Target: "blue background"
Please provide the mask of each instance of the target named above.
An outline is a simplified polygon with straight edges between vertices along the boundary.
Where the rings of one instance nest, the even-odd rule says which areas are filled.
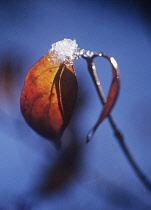
[[[114,136],[107,119],[102,123],[89,144],[85,146],[85,138],[87,133],[96,121],[102,108],[93,84],[87,70],[86,61],[77,59],[74,64],[79,84],[79,92],[77,105],[69,126],[63,135],[63,141],[72,138],[74,134],[84,147],[78,175],[63,189],[53,195],[46,197],[35,198],[34,190],[37,186],[43,172],[53,164],[58,153],[51,143],[36,134],[25,122],[20,112],[19,99],[25,75],[32,65],[51,48],[51,44],[65,38],[76,39],[80,48],[104,53],[115,58],[119,66],[121,78],[121,88],[119,97],[112,113],[118,126],[123,133],[128,147],[140,167],[151,180],[151,154],[150,150],[151,146],[151,80],[151,33],[148,12],[149,8],[144,9],[140,1],[74,1],[65,0],[21,1],[1,1],[0,6],[0,62],[1,66],[0,103],[0,209],[8,210],[17,209],[20,203],[33,202],[32,209],[36,210],[85,209],[106,209],[151,209],[150,195],[136,176],[126,159]],[[97,58],[95,61],[103,88],[107,94],[111,78],[110,65],[102,58]],[[7,62],[13,67],[12,76],[3,73],[3,68]]]

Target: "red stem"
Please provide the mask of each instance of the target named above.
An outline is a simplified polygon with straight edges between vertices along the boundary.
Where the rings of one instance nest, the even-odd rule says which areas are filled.
[[[124,153],[126,157],[136,174],[140,180],[149,191],[151,192],[151,183],[138,166],[134,160],[126,145],[124,141],[124,138],[122,134],[118,128],[117,127],[115,123],[111,114],[109,112],[108,118],[111,126],[113,130],[115,136]],[[95,55],[91,57],[87,57],[83,56],[83,58],[87,61],[88,69],[88,70],[93,81],[98,94],[101,101],[104,106],[106,102],[106,99],[103,92],[96,70],[95,64],[94,64],[93,60],[95,57],[102,56],[108,59],[108,60],[111,58],[101,53],[96,55]]]

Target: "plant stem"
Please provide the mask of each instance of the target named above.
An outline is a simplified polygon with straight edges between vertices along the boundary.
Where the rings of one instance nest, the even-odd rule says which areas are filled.
[[[140,180],[149,191],[151,192],[151,183],[141,170],[136,163],[133,158],[124,141],[124,138],[122,134],[115,123],[111,114],[109,114],[108,117],[110,124],[113,130],[115,136],[125,155],[133,169]],[[101,101],[103,105],[106,103],[106,99],[103,92],[96,70],[95,64],[94,64],[93,60],[95,57],[102,56],[106,58],[110,58],[109,57],[101,53],[100,54],[94,55],[91,57],[87,57],[83,56],[84,59],[86,59],[88,67],[88,70],[93,81],[98,94]]]

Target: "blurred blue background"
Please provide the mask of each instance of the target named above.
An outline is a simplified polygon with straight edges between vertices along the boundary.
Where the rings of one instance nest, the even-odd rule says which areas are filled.
[[[146,175],[151,179],[151,125],[151,64],[150,60],[151,54],[151,14],[149,1],[80,1],[58,0],[8,1],[0,0],[0,75],[0,190],[0,209],[7,210],[24,209],[18,206],[33,202],[31,209],[37,210],[86,209],[90,210],[127,209],[151,209],[151,203],[150,194],[138,179],[126,159],[114,136],[107,119],[102,123],[89,144],[85,146],[85,138],[87,133],[96,121],[102,108],[93,84],[87,70],[86,61],[77,59],[74,64],[79,84],[79,92],[77,105],[69,126],[63,135],[63,141],[75,137],[81,142],[83,148],[77,176],[63,189],[51,196],[35,198],[35,192],[44,171],[53,165],[58,153],[51,143],[36,134],[25,122],[20,112],[19,100],[22,87],[25,76],[30,67],[50,49],[52,43],[68,38],[76,40],[80,48],[104,53],[115,58],[119,66],[121,78],[121,88],[119,97],[112,113],[117,124],[124,135],[126,143],[134,158]],[[111,78],[110,65],[102,58],[96,58],[96,65],[103,88],[107,94]]]

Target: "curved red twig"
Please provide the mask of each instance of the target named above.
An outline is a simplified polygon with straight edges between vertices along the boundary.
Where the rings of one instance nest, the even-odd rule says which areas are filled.
[[[89,71],[92,76],[94,81],[97,88],[101,88],[100,83],[96,73],[95,64],[94,66],[93,60],[95,57],[100,56],[104,57],[110,62],[112,70],[112,79],[110,87],[107,98],[105,101],[103,101],[104,106],[102,111],[96,123],[93,128],[92,128],[88,134],[87,139],[87,143],[91,139],[95,131],[102,121],[107,117],[108,117],[115,103],[119,92],[120,82],[118,66],[116,60],[112,57],[107,56],[102,53],[99,54],[94,56],[93,56],[90,58],[84,58],[86,59],[88,63],[88,67]],[[100,87],[98,87],[99,85]]]

